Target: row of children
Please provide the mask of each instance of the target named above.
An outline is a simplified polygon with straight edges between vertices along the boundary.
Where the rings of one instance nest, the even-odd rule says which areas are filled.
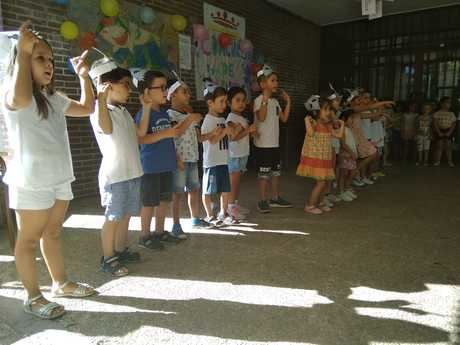
[[[417,110],[417,103],[413,102],[409,103],[405,112],[400,105],[397,105],[395,110],[391,115],[389,124],[392,129],[389,139],[393,142],[391,146],[392,150],[392,155],[394,159],[399,158],[401,150],[403,160],[407,160],[416,155],[415,151],[417,152],[416,165],[421,165],[428,166],[431,152],[433,155],[433,166],[440,166],[442,154],[445,152],[449,167],[454,167],[452,155],[452,144],[455,134],[456,124],[458,120],[451,110],[452,102],[451,97],[445,96],[440,99],[436,112],[431,102],[425,102],[422,105],[420,114]]]
[[[105,207],[105,220],[101,234],[102,244],[101,270],[115,276],[125,276],[128,272],[126,264],[140,259],[139,253],[128,250],[128,228],[130,217],[140,212],[142,229],[138,245],[152,249],[162,249],[164,242],[176,242],[186,237],[179,222],[181,195],[187,192],[193,227],[203,227],[234,223],[245,212],[238,204],[240,174],[245,171],[249,150],[249,135],[254,137],[261,198],[257,205],[260,212],[270,212],[270,207],[293,207],[290,203],[280,197],[279,186],[280,172],[279,121],[287,122],[292,102],[286,92],[280,92],[285,104],[284,110],[272,95],[278,88],[277,74],[266,65],[257,75],[263,93],[254,101],[255,125],[250,125],[242,115],[246,102],[246,92],[241,88],[225,89],[208,82],[203,93],[209,111],[198,128],[203,116],[193,112],[189,104],[191,90],[179,79],[169,84],[164,74],[155,71],[135,70],[131,72],[118,66],[106,57],[95,62],[90,69],[85,62],[88,51],[71,60],[81,86],[80,101],[70,99],[54,90],[54,56],[50,44],[26,22],[20,27],[18,40],[12,51],[8,70],[9,80],[1,101],[12,154],[8,159],[4,181],[9,187],[10,208],[15,209],[19,231],[15,252],[17,270],[27,293],[23,311],[45,319],[54,319],[66,313],[63,306],[44,297],[39,289],[35,253],[38,242],[52,279],[51,293],[53,297],[86,297],[95,294],[95,289],[86,284],[71,281],[65,272],[60,237],[62,226],[69,202],[73,198],[71,183],[75,180],[65,116],[89,117],[102,155],[99,179],[101,202]],[[207,218],[199,218],[198,142],[203,142],[203,170],[202,199]],[[142,106],[134,120],[124,106],[128,100],[132,81],[136,85]],[[174,226],[171,232],[164,231],[165,212],[170,200],[173,205]],[[220,213],[213,214],[212,198],[215,194],[220,197]],[[222,116],[228,105],[232,109],[226,119]],[[153,216],[155,216],[155,232],[150,231]],[[96,102],[91,81],[97,86]],[[168,100],[171,105],[168,111],[163,110]]]

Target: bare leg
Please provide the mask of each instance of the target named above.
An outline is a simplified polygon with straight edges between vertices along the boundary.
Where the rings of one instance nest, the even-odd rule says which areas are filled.
[[[228,206],[228,202],[230,193],[221,193],[220,198],[220,213],[225,215],[227,214]]]
[[[115,245],[114,247],[117,252],[121,252],[125,250],[128,246],[128,239],[129,223],[131,216],[132,215],[127,215],[120,221],[119,221],[117,226],[115,238]]]
[[[326,181],[316,181],[316,183],[311,193],[307,203],[306,207],[311,207],[318,206],[322,194],[324,190],[326,185]]]
[[[442,151],[443,147],[443,141],[444,140],[440,139],[436,141],[435,146],[434,162],[435,164],[439,164],[441,160]]]
[[[272,176],[271,181],[271,192],[272,200],[276,200],[279,198],[280,184],[280,176]]]
[[[211,218],[212,216],[213,218],[212,203],[212,196],[209,194],[203,194],[202,197],[202,201],[206,211],[207,217]]]
[[[172,201],[172,205],[173,223],[175,224],[179,224],[180,222],[180,206],[182,193],[173,193]]]
[[[192,218],[199,218],[199,192],[198,190],[194,190],[194,191],[188,193],[188,204],[190,213]]]
[[[151,223],[153,215],[154,209],[153,207],[142,207],[141,212],[141,237],[146,238],[150,236]]]
[[[446,153],[447,159],[449,164],[453,163],[452,156],[452,147],[451,142],[448,138],[445,142]]]
[[[260,200],[267,200],[268,190],[267,192],[269,179],[267,178],[259,178],[259,183],[258,181],[259,186]]]
[[[239,194],[239,189],[241,174],[241,172],[237,171],[239,172],[235,172],[231,173],[230,177],[231,179],[231,192],[229,198],[229,202],[230,204],[234,204],[236,199],[237,200],[238,200]]]
[[[156,234],[160,234],[164,232],[164,226],[165,222],[166,210],[169,205],[169,202],[160,201],[160,205],[156,207],[155,208],[155,232]]]

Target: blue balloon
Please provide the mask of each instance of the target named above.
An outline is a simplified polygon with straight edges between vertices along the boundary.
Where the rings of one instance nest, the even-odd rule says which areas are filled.
[[[67,6],[69,4],[69,0],[55,0],[55,3],[62,6]]]
[[[68,58],[66,59],[67,63],[67,67],[68,71],[72,74],[76,73],[75,72],[74,68],[71,62],[71,58]]]
[[[151,24],[153,21],[155,17],[155,15],[154,10],[149,7],[145,6],[141,8],[140,17],[143,23],[147,24]]]

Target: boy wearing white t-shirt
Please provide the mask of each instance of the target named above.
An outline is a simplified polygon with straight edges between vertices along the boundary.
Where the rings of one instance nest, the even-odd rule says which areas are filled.
[[[208,113],[205,117],[201,127],[201,140],[203,143],[203,172],[202,195],[203,204],[206,210],[207,216],[206,221],[215,225],[227,224],[231,224],[235,223],[235,219],[228,214],[228,198],[231,190],[229,173],[228,168],[228,146],[229,148],[228,136],[234,133],[230,126],[226,126],[225,119],[222,115],[227,107],[227,94],[224,88],[215,86],[212,82],[207,82],[204,94],[208,109]],[[212,195],[220,195],[220,212],[217,218],[214,216],[212,208]]]
[[[113,62],[104,59],[94,62],[92,69],[93,80],[97,82],[98,97],[95,111],[90,117],[91,124],[100,150],[103,156],[99,172],[99,183],[102,206],[105,206],[105,220],[101,234],[103,254],[101,261],[101,271],[110,273],[112,276],[119,277],[129,273],[124,263],[140,261],[140,253],[128,251],[128,229],[130,218],[139,214],[141,206],[140,195],[141,178],[143,171],[141,164],[138,144],[136,127],[132,117],[123,105],[127,102],[130,92],[131,74],[128,70],[117,67]],[[98,71],[104,71],[99,76]]]
[[[263,213],[271,212],[269,207],[292,207],[292,204],[280,197],[279,188],[279,183],[281,172],[281,160],[279,142],[279,122],[287,123],[291,106],[291,100],[288,94],[283,90],[281,90],[281,97],[287,103],[283,111],[277,99],[272,97],[274,93],[278,90],[278,78],[276,73],[268,66],[264,65],[262,69],[257,72],[257,79],[261,88],[262,92],[254,101],[254,106],[255,122],[258,134],[254,139],[255,150],[254,154],[258,172],[260,199],[257,206],[259,211]],[[268,195],[269,182],[271,189],[271,199]]]

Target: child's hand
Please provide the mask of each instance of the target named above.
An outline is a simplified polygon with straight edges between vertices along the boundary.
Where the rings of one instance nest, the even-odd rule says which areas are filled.
[[[185,166],[183,161],[182,160],[178,158],[177,161],[177,168],[182,171],[186,170],[185,169]]]
[[[232,128],[229,126],[228,126],[223,129],[223,133],[226,133],[224,134],[231,136],[229,135],[233,135],[236,131],[237,133],[236,128],[238,127]]]
[[[175,138],[179,136],[179,130],[178,128],[179,124],[178,124],[174,126],[165,130],[164,132],[166,137],[169,138]]]
[[[150,97],[148,95],[148,91],[147,89],[143,91],[145,92],[139,96],[139,99],[144,109],[149,110],[151,109],[152,105],[152,101]]]
[[[282,89],[280,90],[281,94],[281,98],[287,103],[289,103],[291,101],[290,97],[284,89]]]
[[[88,50],[86,50],[79,56],[75,57],[70,60],[75,71],[78,76],[82,78],[86,78],[88,76],[89,68],[85,60],[85,59],[88,54]]]
[[[306,124],[309,123],[311,125],[313,125],[313,118],[310,116],[308,114],[305,118],[305,122]]]
[[[25,53],[29,55],[33,55],[32,54],[35,44],[39,42],[39,40],[37,36],[29,29],[30,24],[30,20],[28,20],[22,24],[19,29],[20,33],[18,41],[17,46],[18,53]]]
[[[256,133],[257,131],[257,129],[256,124],[251,124],[248,128],[248,132],[251,134]]]
[[[202,119],[203,118],[201,114],[197,113],[189,113],[189,115],[191,118],[192,122],[197,123],[199,123]]]
[[[103,84],[99,84],[97,87],[97,96],[98,100],[106,102],[108,95],[109,91],[111,90],[111,86],[110,83],[105,83]]]

